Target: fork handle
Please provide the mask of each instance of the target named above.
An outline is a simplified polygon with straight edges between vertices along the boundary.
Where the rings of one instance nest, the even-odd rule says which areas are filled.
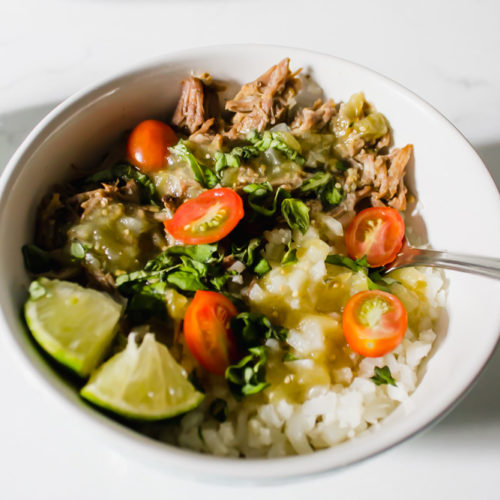
[[[500,259],[496,258],[470,255],[465,255],[448,252],[425,249],[419,249],[413,256],[412,261],[412,265],[419,265],[433,267],[439,267],[476,274],[496,279],[500,279]]]

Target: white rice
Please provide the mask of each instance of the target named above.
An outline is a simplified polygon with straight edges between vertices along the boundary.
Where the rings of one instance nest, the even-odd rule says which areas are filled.
[[[397,276],[404,284],[394,286],[393,292],[399,296],[408,311],[410,325],[403,341],[394,351],[380,358],[364,358],[348,350],[351,366],[329,367],[328,362],[319,361],[329,342],[345,342],[338,334],[341,317],[339,312],[317,313],[319,298],[315,296],[326,277],[325,257],[334,247],[319,241],[313,229],[305,237],[297,236],[302,253],[299,262],[289,267],[285,274],[276,265],[266,279],[252,286],[248,294],[252,306],[269,314],[269,307],[274,307],[278,296],[288,312],[287,318],[296,317],[295,328],[290,329],[288,344],[301,359],[286,364],[291,374],[306,381],[304,395],[299,401],[284,397],[278,397],[271,387],[259,395],[237,402],[231,396],[223,379],[213,377],[204,404],[182,418],[176,441],[181,446],[221,456],[242,457],[278,457],[293,454],[311,453],[315,450],[332,446],[352,438],[387,417],[400,403],[410,408],[409,397],[418,383],[418,367],[429,353],[436,336],[433,326],[446,299],[443,277],[440,271],[428,269],[410,269]],[[268,242],[265,254],[275,257],[290,241],[290,232],[279,230],[266,235]],[[221,397],[228,402],[228,419],[221,424],[209,415],[208,408],[214,397]],[[371,379],[376,368],[388,365],[397,385],[376,385]],[[353,275],[348,282],[351,295],[364,286],[362,278]],[[281,349],[276,341],[266,343],[271,351]],[[307,378],[313,374],[315,383],[307,386]]]

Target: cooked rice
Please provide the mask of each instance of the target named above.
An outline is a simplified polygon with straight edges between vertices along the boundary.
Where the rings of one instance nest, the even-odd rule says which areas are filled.
[[[411,411],[410,396],[418,384],[418,368],[431,349],[436,336],[434,326],[446,299],[442,272],[432,269],[405,269],[392,273],[401,284],[391,285],[391,291],[401,299],[408,311],[409,327],[403,341],[393,352],[378,358],[364,358],[349,350],[341,333],[339,312],[332,311],[325,313],[325,304],[320,304],[322,289],[328,272],[323,260],[333,247],[320,240],[316,229],[310,229],[305,236],[293,234],[301,248],[299,261],[284,272],[281,266],[275,266],[268,276],[252,286],[248,292],[252,309],[266,314],[278,310],[285,325],[291,327],[287,343],[300,360],[287,363],[289,371],[282,382],[286,386],[286,377],[291,374],[303,379],[304,393],[298,397],[281,396],[274,383],[262,393],[237,402],[231,395],[224,380],[213,376],[204,404],[183,417],[173,434],[171,428],[162,435],[163,439],[194,450],[230,457],[278,457],[293,454],[302,454],[332,446],[354,437],[384,419],[400,404]],[[267,233],[266,256],[276,258],[290,240],[290,231],[280,229]],[[342,268],[341,274],[346,283],[347,296],[366,288],[366,278]],[[228,419],[221,423],[209,415],[208,407],[215,398],[224,398],[228,404]],[[336,366],[324,360],[324,351],[332,348],[332,337],[336,348],[348,354],[349,366]],[[377,385],[370,379],[374,374],[374,368],[389,366],[397,385]],[[266,343],[272,352],[280,349],[278,342],[270,340]],[[267,368],[270,379],[277,364]]]

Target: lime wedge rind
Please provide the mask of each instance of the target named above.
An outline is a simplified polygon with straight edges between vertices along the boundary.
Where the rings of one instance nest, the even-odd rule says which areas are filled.
[[[81,396],[91,403],[103,409],[128,419],[148,421],[156,421],[174,417],[196,408],[204,400],[204,395],[196,390],[188,380],[185,370],[178,364],[164,345],[156,341],[153,334],[146,334],[140,346],[137,346],[134,334],[130,334],[126,348],[102,364],[91,376],[88,382],[80,392]]]
[[[82,376],[85,376],[86,368],[82,358],[64,349],[59,342],[55,341],[51,336],[45,333],[36,320],[30,319],[32,313],[30,304],[26,303],[24,309],[26,322],[33,337],[42,350],[50,356],[54,360]]]
[[[167,412],[149,413],[145,413],[137,411],[133,408],[111,406],[108,401],[101,399],[93,392],[84,388],[80,391],[80,395],[87,401],[97,407],[130,420],[139,421],[157,421],[170,419],[188,412],[198,407],[204,401],[204,395],[200,393],[191,400],[171,408]]]
[[[76,283],[41,278],[37,281],[45,293],[28,299],[24,308],[26,323],[33,337],[43,350],[55,360],[82,377],[87,377],[102,359],[109,347],[116,333],[122,307],[105,293],[82,287]]]

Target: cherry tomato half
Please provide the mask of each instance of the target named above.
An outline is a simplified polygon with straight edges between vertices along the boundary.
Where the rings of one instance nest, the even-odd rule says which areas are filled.
[[[244,215],[243,202],[240,196],[230,188],[217,188],[205,191],[196,198],[187,201],[180,206],[174,214],[173,218],[164,222],[166,229],[175,239],[187,244],[204,244],[219,241],[233,230]]]
[[[166,160],[169,154],[169,147],[177,144],[177,136],[170,126],[160,121],[154,120],[147,120],[138,124],[133,130],[128,138],[127,147],[127,155],[132,164],[144,172],[150,172],[158,170],[165,166]]]
[[[407,328],[407,313],[401,301],[395,296],[389,293],[378,290],[368,290],[356,294],[351,297],[345,306],[342,319],[342,325],[345,338],[352,350],[366,357],[379,357],[392,351],[401,343]]]
[[[186,312],[184,320],[184,333],[187,345],[196,360],[207,370],[218,375],[223,375],[227,367],[237,359],[236,341],[230,326],[231,319],[237,315],[237,310],[231,301],[223,295],[213,291],[197,291]]]
[[[359,259],[366,255],[368,263],[371,267],[378,267],[392,262],[402,247],[405,230],[404,222],[401,216],[397,210],[389,207],[372,207],[363,210],[357,214],[350,224],[346,232],[345,240],[347,252],[352,259]]]

